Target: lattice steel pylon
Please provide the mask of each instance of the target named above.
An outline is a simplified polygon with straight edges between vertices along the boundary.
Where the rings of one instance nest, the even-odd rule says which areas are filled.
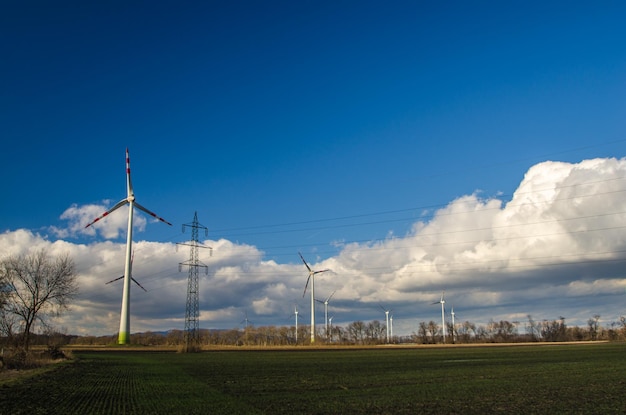
[[[186,306],[184,336],[184,343],[185,351],[193,351],[198,347],[200,342],[199,329],[199,295],[198,268],[203,267],[208,275],[208,266],[203,263],[199,260],[198,248],[209,248],[212,253],[212,248],[200,244],[198,240],[198,229],[205,229],[205,235],[208,236],[208,228],[198,223],[197,212],[195,212],[192,224],[183,224],[183,233],[186,227],[191,227],[192,231],[192,238],[190,242],[184,243],[178,243],[177,245],[185,245],[191,247],[189,260],[185,262],[179,263],[179,271],[181,271],[183,266],[189,267],[188,285]]]

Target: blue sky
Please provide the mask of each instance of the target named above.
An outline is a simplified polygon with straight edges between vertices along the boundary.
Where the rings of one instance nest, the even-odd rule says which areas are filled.
[[[569,162],[570,170],[584,160],[623,158],[625,145],[626,47],[625,6],[618,2],[604,2],[591,6],[583,2],[451,2],[436,5],[426,2],[241,2],[234,4],[208,2],[112,2],[102,5],[79,2],[10,2],[0,17],[3,87],[0,91],[0,125],[4,142],[0,158],[4,203],[0,204],[0,230],[7,241],[24,229],[41,245],[62,241],[71,249],[97,249],[108,238],[114,249],[124,244],[125,214],[109,222],[114,231],[85,234],[79,230],[95,208],[106,209],[125,197],[124,152],[129,147],[133,182],[138,202],[174,224],[173,228],[139,219],[135,240],[156,244],[175,270],[182,254],[166,250],[191,236],[180,229],[197,211],[214,247],[214,275],[220,273],[218,245],[253,250],[254,265],[278,264],[276,275],[297,273],[299,250],[314,263],[341,261],[350,242],[366,248],[385,240],[416,235],[416,227],[435,223],[437,209],[451,208],[457,199],[476,194],[478,201],[510,201],[532,166],[542,166],[556,188],[560,186],[543,161]],[[206,326],[233,325],[246,310],[258,323],[275,324],[275,314],[287,312],[275,304],[279,295],[269,289],[283,283],[234,263],[245,285],[267,293],[240,291],[207,277]],[[374,294],[337,294],[347,320],[380,318],[361,305],[395,301],[406,318],[425,320],[438,317],[409,304],[435,298],[442,289],[454,293],[444,275],[408,295]],[[137,301],[139,327],[152,328],[179,324],[172,315],[149,314],[149,298]],[[158,286],[184,290],[184,277],[136,265],[136,272],[147,280],[160,274]],[[572,315],[594,312],[616,318],[623,312],[619,301],[605,311],[601,297]],[[493,309],[466,313],[476,319],[510,317],[499,302]],[[85,281],[83,308],[106,309],[107,301],[91,297]],[[219,287],[234,292],[232,304],[209,304]],[[289,298],[304,284],[304,273],[285,286]],[[544,302],[527,311],[556,319]],[[81,261],[83,275],[98,280],[92,264]],[[610,203],[603,199],[590,215],[597,218]],[[118,293],[111,292],[112,314],[119,308]],[[614,180],[621,168],[614,168],[603,180]],[[14,241],[5,253],[23,252]],[[553,258],[579,253],[566,248]],[[619,252],[620,239],[607,252]],[[105,330],[93,322],[93,332]],[[621,287],[622,279],[609,278]]]

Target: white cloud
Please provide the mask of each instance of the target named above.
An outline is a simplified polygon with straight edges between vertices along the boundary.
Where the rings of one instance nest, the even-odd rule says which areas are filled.
[[[51,227],[50,230],[56,237],[63,238],[74,237],[84,235],[95,236],[98,232],[104,239],[116,239],[126,234],[128,227],[128,205],[122,206],[102,219],[87,228],[86,226],[109,209],[111,208],[110,201],[106,200],[103,205],[98,205],[92,204],[79,206],[75,204],[66,209],[60,217],[60,219],[68,221],[68,225],[63,228],[55,227]],[[133,231],[144,231],[147,221],[144,216],[136,212],[133,216]]]
[[[334,324],[344,324],[356,320],[383,319],[379,304],[394,310],[394,332],[400,334],[414,332],[419,321],[438,320],[439,310],[430,304],[438,300],[442,290],[446,290],[447,305],[454,305],[458,321],[486,322],[490,319],[516,319],[531,314],[539,320],[566,316],[570,324],[583,324],[593,314],[601,314],[605,320],[616,319],[624,313],[626,242],[624,228],[626,209],[622,208],[626,186],[626,159],[594,159],[575,164],[547,162],[532,166],[509,201],[479,197],[478,192],[459,197],[434,213],[431,219],[417,222],[404,235],[365,243],[344,243],[336,256],[310,263],[314,269],[329,268],[333,271],[316,275],[316,297],[323,298],[336,291],[329,305],[329,312],[335,315]],[[284,325],[296,302],[303,318],[308,314],[309,297],[301,298],[307,274],[296,252],[289,263],[281,264],[263,259],[263,252],[252,246],[221,239],[203,241],[214,251],[201,250],[201,259],[208,267],[208,276],[200,271],[201,327],[237,328],[246,311],[255,325]],[[56,322],[70,333],[102,335],[117,332],[121,294],[121,283],[104,284],[124,273],[125,243],[108,241],[79,244],[62,240],[52,241],[22,229],[0,235],[0,253],[20,255],[45,246],[53,253],[68,252],[75,258],[79,274],[80,296],[72,310]],[[188,270],[177,265],[189,260],[189,249],[170,243],[138,241],[134,243],[133,275],[149,292],[143,292],[134,285],[131,294],[132,331],[183,328]],[[56,234],[69,236],[84,233],[84,225],[105,210],[105,206],[88,205],[83,207],[73,206],[63,214],[70,226]],[[126,231],[127,210],[123,207],[98,223],[96,229],[104,238],[115,238]],[[135,215],[139,230],[145,226],[145,219]],[[323,309],[321,305],[318,310],[320,325]]]

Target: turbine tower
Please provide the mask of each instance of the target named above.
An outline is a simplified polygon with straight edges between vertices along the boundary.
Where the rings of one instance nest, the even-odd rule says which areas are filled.
[[[312,345],[315,341],[315,308],[314,287],[314,283],[315,275],[324,272],[329,271],[329,269],[314,271],[311,268],[307,263],[303,257],[301,253],[298,254],[302,260],[308,271],[308,275],[303,294],[303,298],[306,293],[307,288],[310,280],[311,284],[311,328],[310,339]]]
[[[446,337],[445,316],[445,306],[444,308],[445,301],[444,297],[445,289],[442,293],[440,300],[433,303],[431,304],[441,304],[442,316],[442,325],[443,343],[447,342],[446,341]]]
[[[296,303],[294,307],[295,311],[294,310],[295,318],[295,340],[296,346],[298,343],[298,312],[297,305]]]
[[[184,266],[189,267],[187,297],[185,318],[184,339],[185,347],[186,351],[193,351],[199,344],[199,295],[198,268],[203,267],[208,276],[208,266],[199,261],[198,248],[209,248],[212,253],[212,248],[201,245],[198,240],[198,229],[205,229],[205,236],[208,236],[208,229],[204,226],[198,223],[197,212],[195,212],[192,224],[183,224],[182,229],[184,233],[186,227],[191,227],[192,231],[192,237],[191,242],[176,244],[190,246],[190,260],[179,264],[179,271]]]
[[[122,345],[130,343],[130,306],[129,301],[130,293],[131,271],[132,235],[133,217],[134,208],[141,210],[158,220],[172,226],[169,222],[150,211],[136,202],[131,180],[129,152],[127,147],[126,154],[127,197],[119,202],[94,220],[85,226],[85,228],[89,227],[119,208],[127,204],[129,205],[127,236],[123,293],[120,317],[120,325],[118,337],[118,344]]]
[[[334,317],[335,316],[331,316],[328,318],[330,334],[329,339],[331,343],[332,341],[332,321]]]

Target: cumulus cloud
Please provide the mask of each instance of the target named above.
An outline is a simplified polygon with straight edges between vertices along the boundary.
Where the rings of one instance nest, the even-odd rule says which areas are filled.
[[[84,235],[93,236],[97,234],[106,239],[116,239],[123,235],[125,235],[128,227],[128,204],[117,209],[114,214],[108,215],[105,220],[101,220],[86,228],[88,224],[111,208],[110,201],[106,200],[103,205],[90,204],[79,206],[74,204],[64,211],[60,218],[68,222],[67,226],[62,228],[53,226],[48,229],[58,238],[64,238],[75,237]],[[142,215],[135,214],[133,217],[133,229],[139,231],[144,231],[147,223],[146,218]]]
[[[574,164],[550,161],[531,166],[509,201],[481,197],[477,192],[458,197],[426,219],[415,222],[405,233],[378,241],[342,243],[337,254],[325,259],[307,258],[313,268],[332,270],[316,276],[316,297],[323,299],[335,291],[328,311],[335,316],[332,324],[345,324],[357,320],[385,319],[379,305],[394,311],[394,333],[407,334],[416,331],[419,321],[438,321],[440,309],[434,305],[445,288],[447,304],[454,306],[458,321],[486,322],[490,319],[518,320],[530,314],[539,319],[566,316],[570,324],[583,324],[594,313],[616,321],[624,312],[626,244],[624,229],[626,210],[622,207],[626,186],[626,159],[593,159]],[[236,328],[246,314],[257,326],[290,324],[287,320],[297,303],[302,317],[308,314],[308,295],[302,298],[307,272],[294,250],[293,261],[282,263],[264,259],[264,253],[254,246],[219,239],[202,241],[213,250],[201,250],[201,261],[207,265],[207,273],[200,272],[201,327]],[[26,253],[44,246],[54,252],[68,252],[76,259],[79,275],[80,295],[72,310],[56,322],[69,332],[80,334],[113,334],[118,330],[122,283],[105,283],[123,274],[125,250],[124,242],[103,241],[79,244],[61,240],[52,241],[23,229],[0,235],[0,252],[9,255]],[[148,290],[147,294],[134,285],[131,294],[131,330],[136,331],[182,328],[184,323],[188,270],[184,265],[189,258],[189,248],[171,243],[139,241],[134,243],[133,276]],[[71,206],[63,215],[70,225],[56,235],[64,237],[84,233],[84,225],[105,210],[106,206]],[[127,217],[120,208],[119,214],[109,216],[92,230],[104,238],[115,238],[125,231]],[[138,228],[145,226],[145,220],[135,215]]]

